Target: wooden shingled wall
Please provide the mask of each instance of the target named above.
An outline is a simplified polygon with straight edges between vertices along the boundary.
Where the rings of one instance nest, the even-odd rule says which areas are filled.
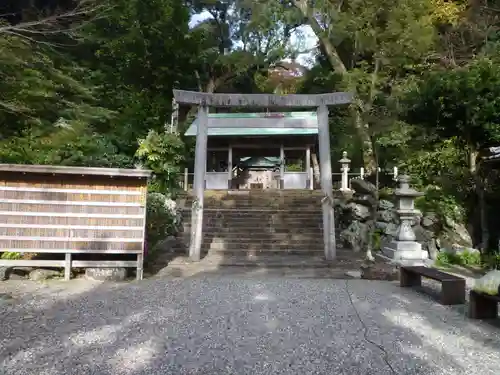
[[[5,172],[0,170],[0,252],[41,253],[55,253],[74,254],[78,253],[137,254],[141,272],[145,237],[145,218],[147,187],[147,177],[78,174]]]

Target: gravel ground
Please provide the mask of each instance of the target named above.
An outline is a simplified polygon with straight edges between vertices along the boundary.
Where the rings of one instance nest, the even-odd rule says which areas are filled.
[[[232,374],[361,374],[379,375],[408,374],[459,374],[476,375],[498,374],[500,370],[500,330],[486,323],[473,322],[464,317],[464,308],[443,307],[415,291],[400,288],[395,284],[377,281],[273,278],[249,279],[234,277],[206,276],[181,279],[164,279],[120,284],[94,283],[82,281],[39,283],[19,281],[0,282],[0,293],[12,293],[13,299],[0,299],[0,374],[67,375],[97,374],[101,375]]]

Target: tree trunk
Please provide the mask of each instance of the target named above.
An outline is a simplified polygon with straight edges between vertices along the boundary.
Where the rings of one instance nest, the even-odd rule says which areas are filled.
[[[314,152],[311,153],[311,158],[313,169],[313,174],[314,182],[313,187],[316,188],[320,186],[321,182],[320,169],[318,160],[317,156],[318,155]]]
[[[480,219],[481,241],[479,247],[480,250],[483,251],[487,250],[489,243],[489,232],[487,214],[487,210],[486,206],[484,186],[485,186],[484,182],[481,178],[481,183],[477,190],[479,205]]]
[[[323,47],[329,62],[334,70],[342,75],[346,75],[348,71],[345,65],[342,61],[335,47],[330,40],[325,34],[323,29],[314,16],[313,9],[308,4],[308,0],[294,0],[295,7],[299,9],[305,18],[307,19],[310,26]],[[362,145],[363,160],[366,174],[373,174],[376,170],[376,164],[372,140],[369,134],[369,126],[363,120],[361,110],[362,106],[357,105],[355,106],[351,106],[351,112],[353,117],[355,129]]]
[[[372,137],[370,135],[368,129],[369,129],[368,124],[364,123],[361,113],[359,109],[350,109],[354,119],[355,129],[359,139],[362,145],[362,154],[365,171],[368,175],[372,175],[377,172],[377,166],[378,164],[376,159]]]
[[[477,232],[480,232],[480,242],[478,246],[481,251],[486,250],[489,240],[489,234],[487,222],[487,216],[485,200],[484,187],[484,182],[480,175],[477,163],[478,153],[474,147],[470,145],[468,156],[469,171],[471,175],[473,182],[473,189],[475,193],[479,210],[479,227]],[[479,236],[475,235],[474,230],[473,231],[474,237],[477,239]]]

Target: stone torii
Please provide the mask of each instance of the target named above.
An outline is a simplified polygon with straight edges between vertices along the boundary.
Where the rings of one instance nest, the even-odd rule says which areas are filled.
[[[206,169],[208,125],[208,107],[250,107],[277,108],[294,107],[299,108],[312,107],[317,109],[318,121],[318,134],[320,165],[321,187],[325,197],[322,202],[323,222],[324,252],[326,260],[334,260],[336,256],[336,246],[333,203],[333,193],[329,127],[328,118],[328,106],[348,104],[352,102],[352,94],[343,92],[323,94],[305,95],[244,94],[231,94],[209,93],[178,90],[173,90],[175,101],[179,104],[198,105],[198,122],[196,140],[193,193],[195,198],[192,207],[192,219],[189,255],[193,261],[199,261],[201,256],[204,194],[204,184]]]

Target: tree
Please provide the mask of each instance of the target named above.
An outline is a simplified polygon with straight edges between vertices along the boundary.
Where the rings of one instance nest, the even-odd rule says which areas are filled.
[[[195,69],[194,60],[198,50],[197,42],[189,36],[189,10],[182,2],[174,0],[116,0],[106,18],[99,19],[84,28],[87,35],[85,44],[75,52],[75,58],[91,68],[94,73],[93,82],[101,88],[99,94],[102,104],[118,113],[111,121],[102,124],[97,131],[110,135],[120,151],[133,156],[137,146],[137,139],[145,137],[150,129],[161,131],[170,118],[172,98],[172,88],[180,86],[194,89],[196,82],[192,73]]]
[[[465,67],[456,68],[450,71],[438,71],[425,75],[415,91],[410,95],[407,121],[423,126],[427,130],[444,139],[456,137],[459,144],[466,152],[469,168],[472,174],[477,169],[478,151],[483,148],[500,141],[500,68],[497,62],[490,59],[484,58],[473,62]]]
[[[196,25],[190,36],[199,42],[200,52],[197,56],[197,65],[196,73],[199,91],[213,92],[222,88],[226,91],[231,91],[238,88],[238,80],[256,76],[258,80],[263,75],[267,75],[269,67],[294,53],[290,45],[290,37],[297,25],[290,24],[275,16],[280,15],[270,7],[258,7],[254,1],[246,0],[195,0],[191,2],[194,13],[204,12],[209,13],[210,17]],[[245,89],[254,90],[258,88],[251,81],[251,86]]]
[[[77,40],[80,25],[100,17],[104,7],[86,1],[66,11],[58,11],[40,16],[37,12],[27,18],[15,12],[5,15],[0,23],[0,135],[3,161],[31,163],[49,163],[55,151],[56,143],[49,140],[51,136],[58,137],[64,129],[73,129],[67,132],[73,134],[72,142],[77,137],[92,136],[92,126],[100,122],[108,120],[114,113],[99,104],[95,87],[90,80],[92,72],[76,63],[67,55],[62,43],[67,43],[66,48]],[[46,152],[43,155],[35,151]]]
[[[474,207],[479,204],[481,215],[482,247],[486,246],[488,241],[487,234],[484,230],[486,226],[485,218],[484,185],[480,174],[479,161],[479,151],[483,148],[500,143],[500,67],[497,61],[486,58],[481,58],[464,67],[456,68],[450,71],[438,71],[425,75],[415,91],[409,97],[409,109],[407,115],[407,121],[422,127],[429,134],[442,139],[453,139],[458,149],[463,151],[459,153],[468,170],[461,182],[470,189],[473,194],[473,199],[469,207]]]
[[[455,17],[458,11],[455,7],[448,7],[445,0],[428,0],[422,1],[398,0],[389,4],[378,0],[367,0],[343,1],[321,0],[317,1],[301,0],[286,1],[276,0],[282,6],[281,11],[289,14],[289,18],[298,19],[297,11],[311,28],[319,40],[321,50],[333,70],[344,78],[343,88],[357,93],[351,108],[354,128],[360,141],[365,167],[369,173],[375,171],[377,165],[372,128],[372,120],[378,117],[380,110],[374,102],[380,103],[381,96],[390,96],[395,80],[405,75],[407,68],[425,62],[431,54],[436,33],[435,23]],[[436,12],[446,6],[447,12]]]
[[[25,19],[18,17],[16,12],[0,16],[0,76],[2,88],[0,94],[0,120],[2,115],[8,118],[2,129],[4,137],[10,130],[13,117],[23,116],[27,121],[39,121],[43,113],[45,120],[56,120],[61,113],[52,110],[52,115],[46,117],[42,109],[67,107],[69,120],[85,113],[93,99],[92,88],[75,78],[85,77],[88,73],[68,60],[58,48],[63,40],[67,42],[78,37],[79,26],[102,16],[106,7],[88,1],[79,3],[73,8],[66,11],[36,18]],[[104,114],[102,110],[92,108],[92,112]]]
[[[160,134],[152,129],[144,139],[139,140],[139,146],[136,155],[146,168],[151,169],[154,173],[154,182],[157,192],[164,193],[174,193],[179,186],[179,179],[181,170],[184,160],[185,151],[183,143],[177,135],[172,133],[164,133]]]

